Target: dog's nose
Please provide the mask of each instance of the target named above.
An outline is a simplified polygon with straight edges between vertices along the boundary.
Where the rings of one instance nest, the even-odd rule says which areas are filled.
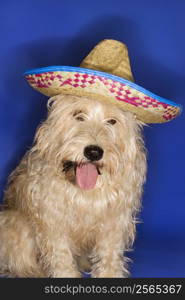
[[[90,145],[86,147],[85,146],[84,152],[84,156],[88,159],[92,161],[97,161],[101,159],[103,155],[103,149],[98,146],[94,145]]]

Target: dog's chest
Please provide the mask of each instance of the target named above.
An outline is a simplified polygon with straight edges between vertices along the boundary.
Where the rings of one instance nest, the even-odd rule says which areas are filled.
[[[82,191],[71,184],[70,185],[66,184],[62,185],[59,181],[54,181],[51,185],[43,204],[45,204],[43,209],[48,213],[43,213],[46,217],[48,223],[48,220],[52,220],[52,223],[62,235],[65,232],[71,236],[76,243],[85,244],[93,240],[98,233],[103,224],[110,218],[108,216],[110,213],[112,218],[115,212],[115,220],[116,218],[116,210],[117,194],[111,190],[96,189],[89,191]]]
[[[79,241],[81,243],[86,243],[84,244],[90,243],[95,239],[99,232],[99,231],[109,219],[109,215],[116,219],[117,215],[113,213],[117,211],[114,210],[113,200],[110,205],[110,200],[104,194],[104,198],[102,193],[97,192],[76,195],[76,196],[68,207],[68,214],[66,214],[66,219],[68,226],[69,234],[72,236],[73,240]]]

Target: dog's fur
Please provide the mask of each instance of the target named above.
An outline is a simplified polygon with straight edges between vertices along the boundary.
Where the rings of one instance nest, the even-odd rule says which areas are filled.
[[[27,152],[20,164],[10,176],[9,183],[5,196],[5,202],[9,208],[0,213],[0,271],[18,277],[81,277],[81,271],[90,270],[92,277],[127,277],[129,273],[127,269],[127,260],[123,254],[132,246],[135,235],[136,215],[140,208],[140,201],[143,183],[145,179],[146,167],[145,151],[141,131],[143,124],[130,112],[125,112],[112,104],[106,104],[95,99],[66,95],[51,97],[48,103],[49,112],[48,117],[41,125],[37,131],[34,145],[31,150]],[[84,155],[84,148],[89,145],[99,145],[104,151],[103,158],[95,163],[99,173],[96,185],[93,189],[87,190],[80,189],[75,180],[75,166],[88,162]],[[109,119],[116,119],[116,124],[110,124]]]

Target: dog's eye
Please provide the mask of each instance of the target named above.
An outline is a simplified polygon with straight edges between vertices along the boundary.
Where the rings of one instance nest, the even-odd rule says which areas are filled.
[[[83,115],[83,112],[80,110],[76,111],[75,111],[73,115],[74,118],[78,121],[84,121],[85,119]]]
[[[77,116],[75,119],[79,121],[84,121],[85,119],[81,116]]]
[[[112,125],[114,125],[117,121],[114,119],[111,119],[107,120],[107,124],[108,123]]]

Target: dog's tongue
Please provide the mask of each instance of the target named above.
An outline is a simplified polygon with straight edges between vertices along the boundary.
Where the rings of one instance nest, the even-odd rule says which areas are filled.
[[[84,164],[77,166],[76,171],[76,181],[80,188],[86,190],[88,190],[94,188],[95,185],[97,180],[98,174],[98,172],[96,166],[91,163],[86,163],[88,164]]]

